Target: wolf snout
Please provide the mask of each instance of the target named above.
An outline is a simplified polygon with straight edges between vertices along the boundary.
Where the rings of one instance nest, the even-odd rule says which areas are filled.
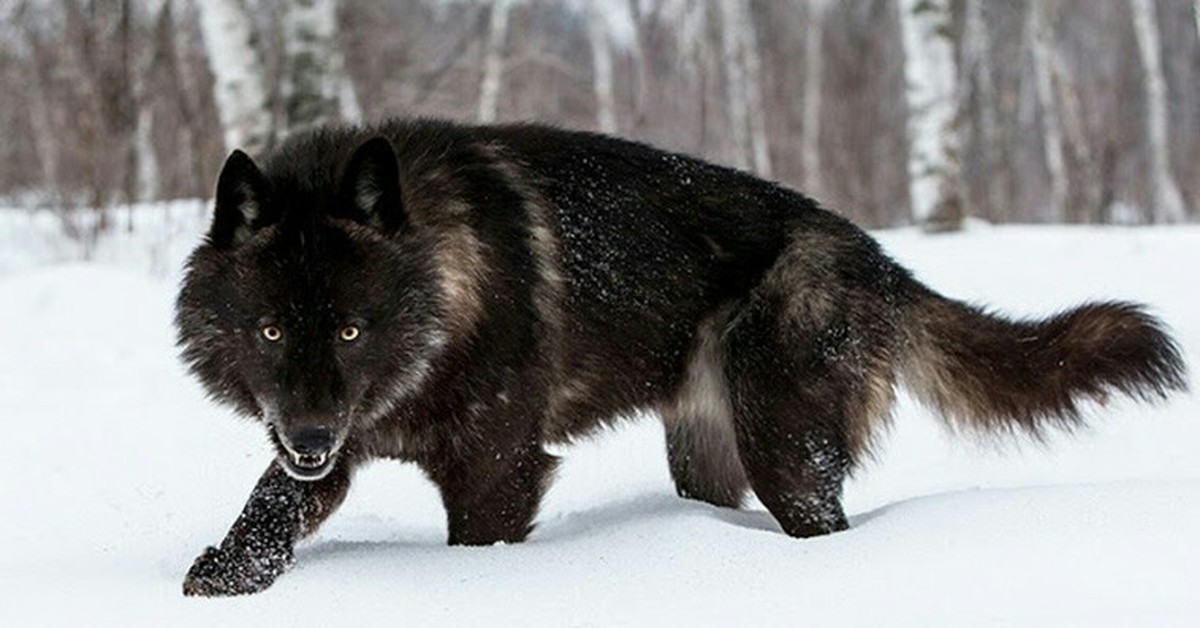
[[[291,452],[302,455],[313,455],[328,454],[333,448],[336,441],[336,434],[333,429],[326,427],[305,427],[289,432],[286,436],[286,443]]]

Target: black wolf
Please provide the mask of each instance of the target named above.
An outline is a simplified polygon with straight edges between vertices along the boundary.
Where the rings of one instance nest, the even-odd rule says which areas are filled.
[[[788,534],[804,538],[848,527],[839,499],[843,479],[871,450],[872,436],[887,424],[896,386],[903,384],[953,425],[992,434],[1075,427],[1086,405],[1116,392],[1149,401],[1186,387],[1181,352],[1158,321],[1137,305],[1118,302],[1091,303],[1044,320],[1013,320],[940,296],[887,257],[866,233],[803,195],[746,174],[620,139],[531,125],[472,127],[428,120],[323,129],[291,140],[257,163],[235,150],[219,175],[211,232],[191,257],[178,302],[177,323],[184,359],[213,397],[264,423],[277,453],[224,541],[199,556],[183,583],[187,595],[241,594],[265,589],[292,563],[294,543],[315,530],[341,503],[357,465],[379,456],[418,463],[439,488],[447,511],[450,544],[517,542],[527,537],[556,460],[542,446],[580,437],[636,409],[654,409],[663,417],[671,472],[679,495],[733,508],[752,489]]]

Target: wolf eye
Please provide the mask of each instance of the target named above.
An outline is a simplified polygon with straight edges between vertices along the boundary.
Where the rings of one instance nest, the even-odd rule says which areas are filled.
[[[341,328],[338,333],[338,336],[341,341],[348,342],[353,342],[359,337],[360,333],[359,327],[352,325],[348,325]]]
[[[282,329],[275,325],[266,325],[260,330],[263,337],[270,342],[277,342],[282,339],[283,333]]]

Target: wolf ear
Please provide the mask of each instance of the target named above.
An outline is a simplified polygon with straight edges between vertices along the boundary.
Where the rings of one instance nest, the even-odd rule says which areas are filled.
[[[208,238],[213,247],[225,249],[235,247],[245,242],[265,223],[264,215],[269,189],[266,179],[251,158],[240,150],[234,150],[227,159],[219,175],[216,192],[214,217]]]
[[[342,205],[354,220],[385,233],[393,233],[403,225],[405,218],[402,202],[399,171],[396,154],[390,141],[383,137],[377,136],[367,141],[357,148],[349,160],[344,171],[341,186]]]

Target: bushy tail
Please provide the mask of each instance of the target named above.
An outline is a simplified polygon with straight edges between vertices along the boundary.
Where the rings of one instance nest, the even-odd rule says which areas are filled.
[[[1070,429],[1080,425],[1082,404],[1091,400],[1102,404],[1116,392],[1147,402],[1187,388],[1186,370],[1180,350],[1161,322],[1138,305],[1116,301],[1087,304],[1044,320],[1013,321],[921,289],[922,294],[908,309],[908,336],[901,374],[905,385],[924,403],[937,411],[953,426],[981,432],[1024,432],[1037,438],[1049,427]]]

